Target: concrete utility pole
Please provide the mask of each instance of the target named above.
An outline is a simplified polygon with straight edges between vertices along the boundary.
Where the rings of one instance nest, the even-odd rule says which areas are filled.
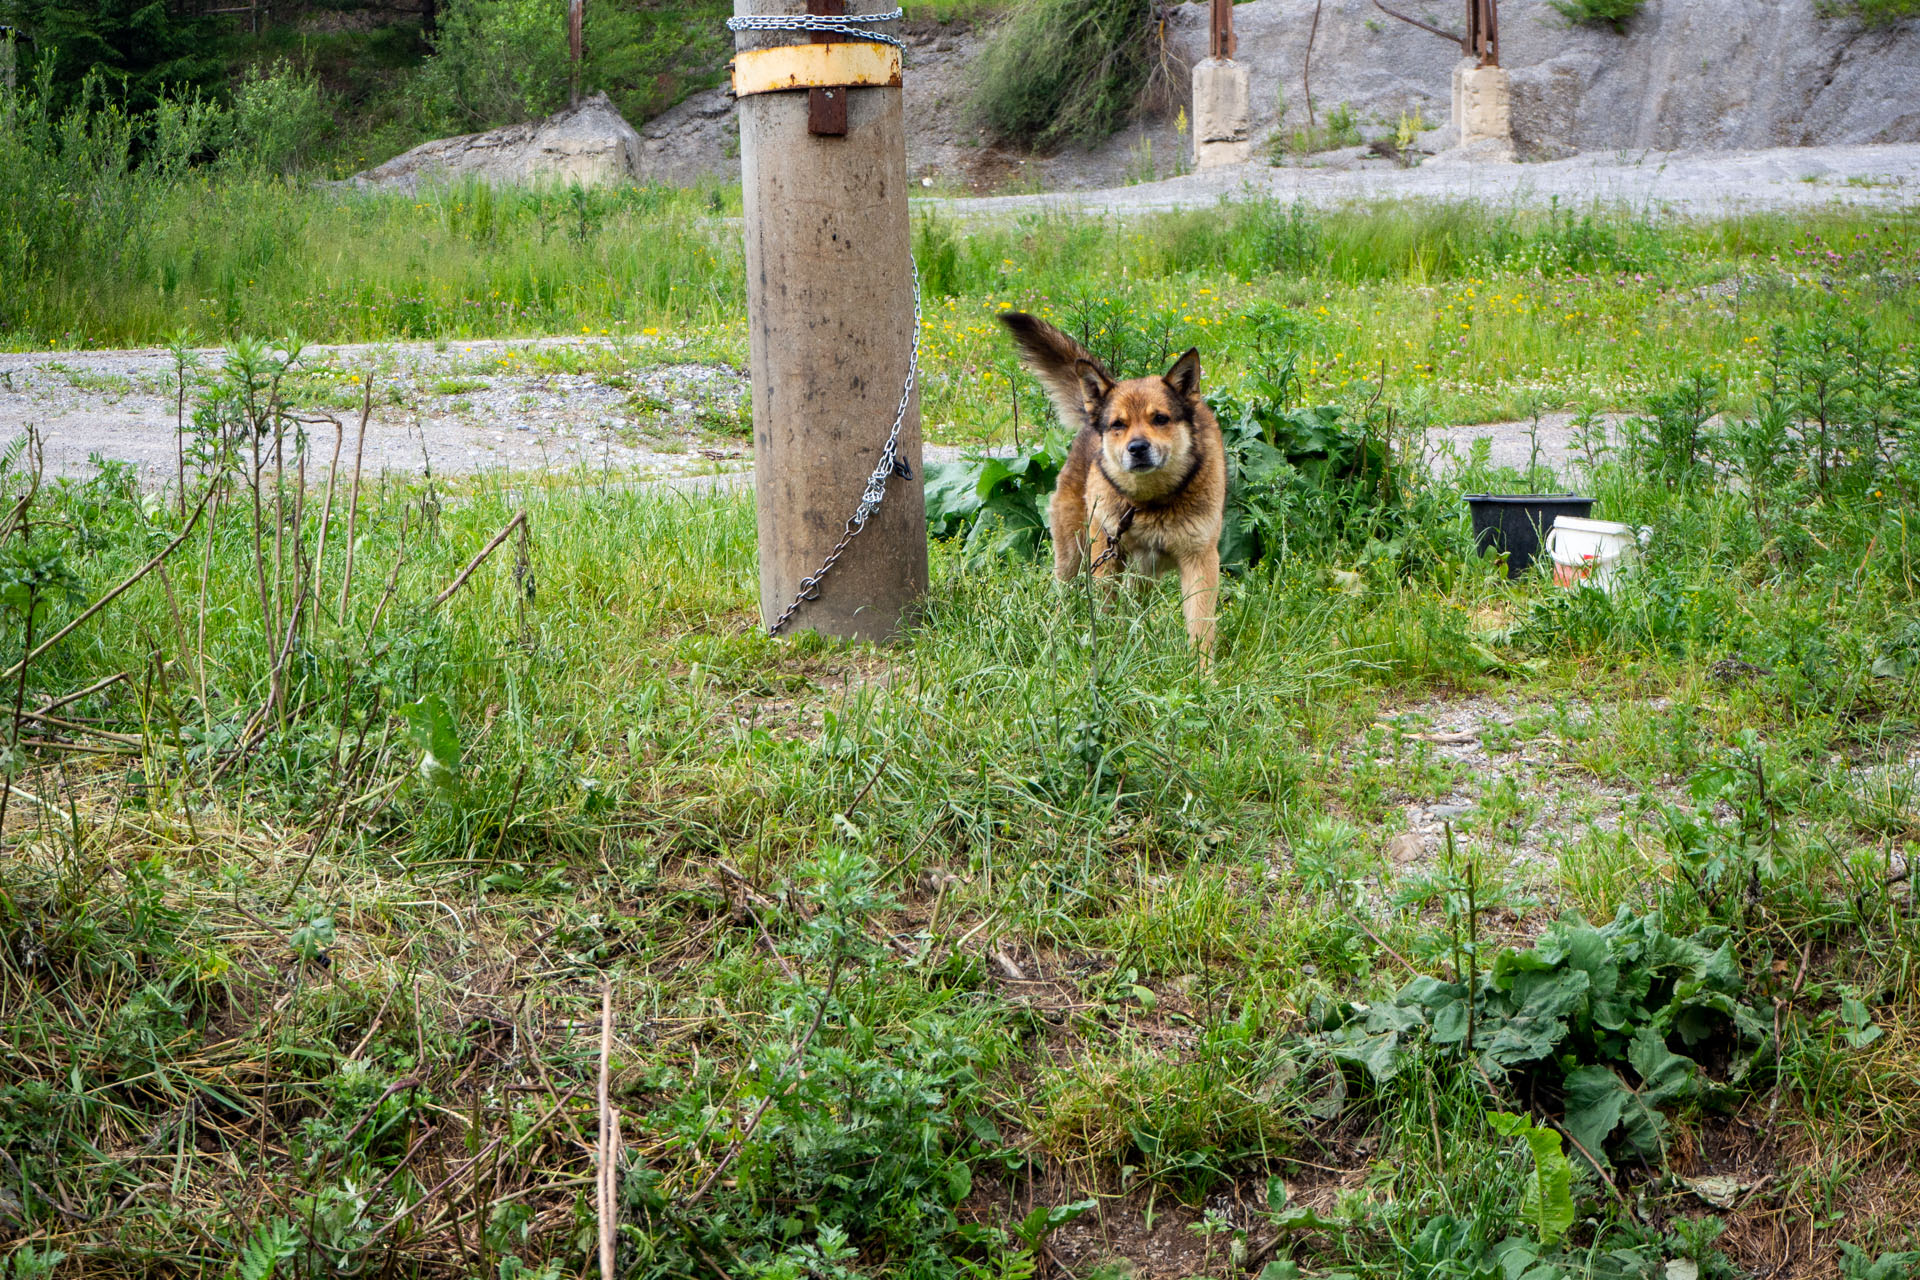
[[[1192,75],[1194,159],[1195,169],[1242,162],[1251,158],[1249,69],[1232,61],[1237,44],[1232,25],[1233,0],[1211,0],[1208,58],[1195,65]]]
[[[807,30],[741,30],[733,69],[740,127],[762,617],[774,629],[800,594],[789,625],[835,636],[882,640],[896,633],[928,586],[918,389],[903,398],[916,332],[899,48]],[[886,471],[884,498],[856,536],[847,538],[852,518],[870,490],[897,415],[895,464]],[[806,10],[790,0],[735,0],[736,21],[777,15],[822,14],[838,0],[813,0]],[[888,0],[851,0],[852,16],[888,12]],[[824,579],[817,571],[844,545]]]

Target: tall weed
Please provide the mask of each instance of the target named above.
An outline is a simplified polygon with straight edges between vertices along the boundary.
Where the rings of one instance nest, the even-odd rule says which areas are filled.
[[[981,57],[972,107],[984,125],[1008,141],[1041,149],[1105,138],[1129,119],[1158,84],[1165,52],[1148,0],[1037,0],[1018,9]]]

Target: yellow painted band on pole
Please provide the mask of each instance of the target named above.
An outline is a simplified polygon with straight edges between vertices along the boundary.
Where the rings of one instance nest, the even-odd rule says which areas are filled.
[[[867,42],[844,42],[828,44],[785,45],[737,53],[732,63],[733,89],[737,98],[767,92],[827,87],[900,86],[902,82],[902,51],[897,47]]]

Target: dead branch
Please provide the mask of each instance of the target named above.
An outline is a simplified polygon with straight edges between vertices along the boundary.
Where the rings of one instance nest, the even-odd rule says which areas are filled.
[[[133,586],[164,561],[183,544],[192,531],[212,495],[213,487],[209,486],[180,534],[156,555],[52,636],[35,647],[19,661],[0,675],[0,681],[11,679],[31,663]]]
[[[454,580],[430,602],[428,609],[437,608],[453,596],[488,557],[496,549],[518,528],[524,525],[527,519],[526,511],[522,510],[475,556]]]

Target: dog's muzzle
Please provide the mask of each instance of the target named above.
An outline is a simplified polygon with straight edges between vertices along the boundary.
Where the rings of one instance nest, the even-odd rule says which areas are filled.
[[[1154,469],[1160,465],[1162,459],[1156,456],[1156,451],[1149,441],[1142,439],[1129,440],[1126,450],[1126,466],[1129,471],[1145,471]]]

